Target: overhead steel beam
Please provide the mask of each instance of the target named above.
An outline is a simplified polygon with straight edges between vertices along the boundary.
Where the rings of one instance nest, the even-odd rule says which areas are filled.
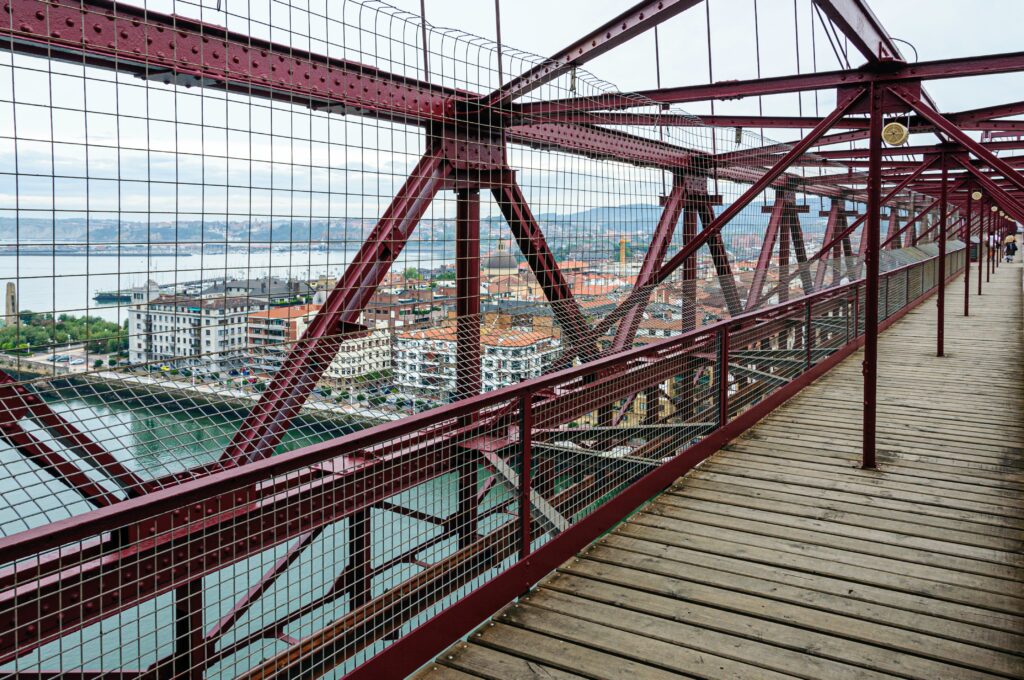
[[[18,52],[89,65],[162,82],[216,88],[249,96],[269,98],[325,111],[382,118],[405,124],[424,126],[459,123],[455,102],[474,100],[480,95],[387,72],[359,62],[337,59],[264,40],[177,15],[172,15],[105,0],[56,0],[52,3],[9,2],[10,16],[0,23],[0,45]],[[657,167],[681,167],[693,152],[682,147],[600,128],[569,127],[561,130],[543,126],[523,125],[511,131],[509,141],[539,148],[553,148],[605,158],[616,158]],[[463,125],[474,125],[472,120],[462,120]]]
[[[571,112],[620,109],[659,104],[674,104],[722,99],[737,99],[747,97],[868,85],[872,83],[887,84],[910,83],[930,80],[1024,71],[1024,52],[928,61],[902,65],[894,63],[883,68],[873,67],[746,80],[725,81],[709,84],[650,90],[539,102],[520,105],[517,111],[520,115],[548,115]]]
[[[534,67],[500,87],[482,99],[480,103],[485,108],[505,108],[509,102],[530,92],[550,81],[628,41],[676,15],[698,4],[702,0],[649,0],[633,6]]]
[[[904,101],[930,122],[947,134],[957,143],[1001,174],[1019,190],[1024,191],[1024,177],[1013,167],[998,157],[988,148],[972,138],[906,88],[899,87],[893,89],[894,94]],[[1019,148],[1024,146],[1024,141],[1016,142]]]
[[[1003,117],[1024,114],[1024,101],[1015,102],[950,113],[947,117],[959,125],[974,122],[986,121]],[[995,121],[998,122],[1007,122],[1005,121]]]
[[[972,174],[985,191],[989,193],[992,200],[1009,213],[1018,221],[1024,223],[1024,204],[1009,191],[994,181],[979,169],[957,157],[955,160]]]
[[[614,130],[604,129],[590,125],[578,124],[534,123],[508,127],[506,138],[508,142],[538,148],[559,150],[585,155],[590,157],[623,161],[671,170],[687,167],[706,155],[679,146]]]
[[[936,145],[928,145],[893,147],[884,148],[881,152],[883,156],[913,156],[946,153],[956,154],[959,150],[943,143]],[[868,150],[861,148],[842,150],[820,150],[813,153],[815,157],[842,163],[847,159],[862,159],[868,157]],[[980,148],[990,151],[1024,149],[1024,141],[998,141],[996,142],[981,143],[975,142]]]
[[[864,0],[812,0],[821,9],[865,58],[868,64],[881,65],[906,61],[893,40]],[[934,107],[934,102],[927,92],[922,91],[922,98]]]
[[[719,166],[758,164],[762,166],[771,162],[790,149],[793,144],[789,142],[782,142],[753,148],[719,154],[710,158]],[[867,134],[866,130],[854,130],[856,131],[826,135],[816,141],[811,148],[858,141],[866,138]]]
[[[535,123],[569,123],[593,125],[654,127],[691,127],[695,128],[724,127],[751,129],[810,129],[821,119],[815,117],[785,116],[732,115],[722,114],[697,116],[674,111],[653,113],[605,111],[587,111],[583,112],[565,112],[548,115],[535,115],[530,118]],[[946,114],[948,118],[964,130],[1002,130],[1013,131],[1024,130],[1024,120],[991,120],[971,112]],[[867,130],[867,120],[862,118],[848,118],[837,122],[835,129]],[[915,132],[929,132],[935,129],[917,116],[911,116],[907,125]],[[1000,115],[1014,115],[1022,111],[1009,108],[1011,112]],[[991,107],[998,112],[1001,107]]]
[[[0,24],[0,43],[16,51],[105,68],[163,82],[219,88],[248,95],[300,103],[313,107],[335,107],[344,112],[356,112],[412,123],[441,122],[451,117],[453,100],[462,95],[456,90],[383,71],[365,64],[322,56],[287,45],[267,41],[179,15],[163,14],[147,8],[105,0],[54,0],[50,2],[5,2],[8,14]]]
[[[599,125],[621,126],[674,127],[727,127],[780,129],[813,128],[821,118],[809,117],[787,116],[727,115],[690,115],[679,112],[649,113],[592,111],[590,112],[567,112],[543,116],[539,115],[534,119],[540,122],[576,123]],[[846,118],[836,122],[835,129],[866,129],[867,124],[865,120],[858,118]]]
[[[869,63],[876,63],[882,61],[904,61],[899,50],[881,24],[865,3],[858,0],[812,0],[850,41],[853,46],[862,54]]]

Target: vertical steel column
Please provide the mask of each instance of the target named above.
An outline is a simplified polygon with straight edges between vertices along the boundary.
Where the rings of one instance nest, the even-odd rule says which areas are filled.
[[[456,399],[466,399],[479,394],[482,387],[481,326],[480,305],[480,209],[479,192],[476,188],[457,189],[456,225]],[[458,513],[457,528],[460,549],[469,546],[477,537],[477,459],[475,453],[467,449],[462,451],[458,477]]]
[[[984,256],[985,240],[985,223],[986,211],[983,201],[979,206],[979,216],[978,233],[979,237],[978,260],[978,268],[977,295],[981,296],[983,287]]]
[[[813,299],[808,297],[806,305],[805,334],[806,360],[806,364],[805,368],[809,370],[813,363],[812,355],[813,343]]]
[[[778,238],[778,278],[780,282],[784,282],[779,289],[779,304],[787,302],[789,298],[789,279],[790,249],[791,234],[789,221],[792,217],[788,210],[784,210],[782,217],[782,223]]]
[[[990,282],[992,267],[992,249],[989,242],[994,231],[994,218],[995,206],[993,205],[989,212],[986,233],[986,283]]]
[[[644,393],[645,395],[645,410],[643,424],[648,425],[656,424],[660,416],[660,384],[647,388]]]
[[[942,165],[941,193],[938,238],[939,245],[937,293],[937,356],[944,357],[944,326],[945,292],[946,252],[946,237],[948,214],[948,162],[944,156],[941,161]]]
[[[768,271],[770,267],[771,257],[779,232],[783,224],[788,196],[788,192],[782,189],[776,189],[774,201],[771,211],[769,220],[748,294],[745,309],[749,311],[755,307],[760,301]],[[781,288],[783,280],[780,275],[779,281]]]
[[[970,282],[970,244],[973,215],[973,191],[969,184],[967,188],[966,221],[964,230],[965,236],[964,241],[966,245],[964,252],[965,261],[964,264],[964,317],[969,316],[969,304]]]
[[[898,210],[894,206],[890,211],[888,218],[888,226],[886,238],[886,241],[888,249],[897,249],[898,244],[894,242],[894,237],[898,230]]]
[[[993,273],[1000,266],[1001,256],[1001,251],[1000,247],[1001,241],[999,237],[1000,233],[1002,230],[1002,219],[997,219],[995,227],[993,231],[997,238],[994,239],[994,244],[996,247],[992,249],[993,251],[992,257],[993,267]]]
[[[696,290],[696,278],[697,274],[696,253],[685,259],[681,267],[682,276],[681,289],[682,322],[681,327],[682,333],[695,329],[697,325]],[[683,244],[689,244],[697,237],[697,226],[698,216],[694,202],[696,200],[688,194],[683,216]]]
[[[366,508],[355,512],[348,519],[348,541],[349,561],[347,569],[349,598],[352,610],[369,602],[372,596],[372,543],[371,539],[372,525],[372,509]]]
[[[718,396],[718,405],[719,409],[718,418],[718,426],[722,427],[727,424],[729,403],[728,396],[728,377],[729,371],[728,367],[729,347],[730,342],[729,333],[729,327],[727,323],[721,329],[719,333],[718,382],[719,393]]]
[[[696,252],[685,259],[681,266],[682,279],[681,284],[681,306],[682,310],[681,329],[683,333],[694,330],[698,326],[696,297],[697,285],[697,265]],[[699,370],[697,362],[693,361],[683,373],[684,378],[681,382],[682,395],[683,399],[680,401],[683,418],[690,418],[696,413],[697,407],[695,396],[697,391],[691,378]],[[696,207],[697,197],[688,193],[684,209],[682,223],[683,241],[684,245],[692,242],[697,236],[698,213]]]
[[[527,394],[520,397],[520,454],[521,458],[519,508],[520,535],[519,556],[521,560],[526,559],[531,551],[531,503],[532,481],[531,475],[532,469],[532,402],[531,395]]]
[[[862,448],[862,469],[876,469],[877,368],[879,271],[879,257],[881,190],[881,135],[885,88],[873,83],[870,89],[869,162],[867,185],[867,217],[863,237],[866,241],[865,258],[866,269],[865,282],[865,334],[863,372],[864,382]]]
[[[464,399],[479,394],[482,383],[481,379],[480,261],[479,217],[480,213],[479,194],[478,189],[459,189],[457,193],[456,232],[456,399]]]
[[[205,638],[203,596],[203,577],[197,577],[174,590],[175,630],[175,653],[169,669],[174,678],[189,678],[193,680],[203,680],[206,664],[206,654],[208,649]]]

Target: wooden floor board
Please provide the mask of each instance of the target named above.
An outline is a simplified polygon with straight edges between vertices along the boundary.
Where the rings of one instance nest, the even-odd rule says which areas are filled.
[[[882,334],[879,346],[878,470],[859,470],[862,403],[861,354],[851,356],[680,480],[642,510],[588,548],[421,673],[424,678],[460,680],[467,677],[552,678],[589,677],[1024,678],[1024,352],[1020,264],[1000,267],[964,319],[958,303],[947,306],[945,358],[935,357],[936,305],[929,299]],[[953,301],[962,294],[962,282],[947,289]]]

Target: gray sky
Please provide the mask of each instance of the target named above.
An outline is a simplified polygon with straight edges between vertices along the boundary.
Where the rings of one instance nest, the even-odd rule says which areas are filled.
[[[922,60],[1021,50],[1019,27],[1024,24],[1024,3],[1020,0],[875,0],[870,5],[892,36],[912,43]],[[502,3],[502,36],[507,45],[548,56],[635,3],[631,0],[507,0]],[[792,0],[756,0],[760,27],[761,73],[766,76],[798,72],[794,33],[794,13],[800,22],[800,71],[820,70],[839,68],[816,17],[813,23],[816,50],[812,50],[811,0]],[[714,80],[756,77],[754,13],[755,0],[711,0],[710,13]],[[703,3],[664,23],[659,29],[663,86],[708,82],[706,11]],[[926,86],[943,111],[954,111],[1020,99],[1024,89],[1024,73],[938,81]],[[653,30],[645,34],[588,64],[587,69],[625,91],[656,87]],[[494,8],[492,0],[425,0],[428,21],[436,26],[453,27],[493,39],[495,35]],[[797,94],[764,98],[764,113],[790,116],[800,111]],[[756,98],[716,103],[717,113],[757,113],[758,105]],[[394,5],[419,14],[419,0],[390,0]],[[803,94],[803,113],[815,113],[814,94]],[[817,109],[823,115],[833,100],[830,94],[820,94]],[[709,113],[707,105],[688,104],[685,108],[694,113]],[[901,44],[907,59],[913,59],[914,50]],[[851,46],[851,65],[862,61]],[[769,136],[782,138],[782,131],[772,131]]]

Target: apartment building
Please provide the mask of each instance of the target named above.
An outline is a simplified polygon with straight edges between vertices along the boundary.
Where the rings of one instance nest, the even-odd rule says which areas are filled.
[[[278,370],[294,344],[301,336],[310,320],[320,308],[320,305],[306,304],[274,307],[249,314],[247,322],[248,354],[250,368],[262,373],[271,373]]]
[[[403,392],[410,396],[426,396],[443,401],[450,400],[455,393],[456,339],[454,327],[442,327],[430,329],[398,332],[395,337],[395,382]],[[486,392],[538,376],[553,359],[559,348],[559,341],[551,334],[508,328],[490,328],[481,332],[481,365],[482,389]]]
[[[313,318],[320,309],[320,305],[304,304],[269,309],[251,314],[249,318],[250,368],[265,373],[272,373],[278,370],[298,339],[302,337]],[[387,330],[373,330],[368,333],[349,336],[343,339],[337,352],[325,371],[324,377],[339,384],[349,384],[363,377],[383,374],[391,369],[391,348],[390,335]]]
[[[136,363],[162,362],[174,368],[191,368],[200,367],[211,372],[229,370],[245,364],[248,341],[248,317],[252,312],[267,308],[267,302],[246,297],[232,296],[206,298],[182,295],[159,295],[152,297],[146,293],[140,293],[139,299],[129,306],[129,361]]]

